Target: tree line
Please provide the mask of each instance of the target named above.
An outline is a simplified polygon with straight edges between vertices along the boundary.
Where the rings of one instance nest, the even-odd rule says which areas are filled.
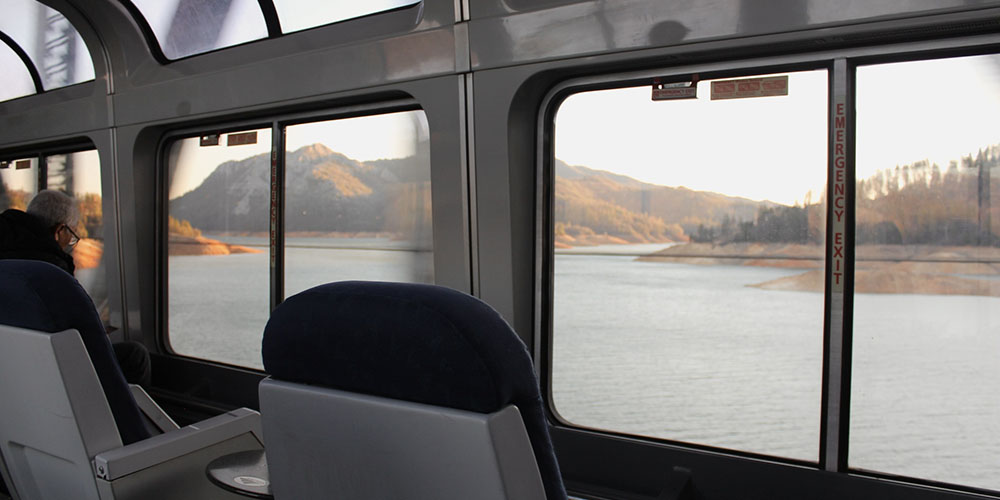
[[[990,182],[992,169],[1000,165],[1000,145],[994,145],[949,163],[946,169],[926,160],[878,171],[870,177],[856,180],[856,243],[861,244],[908,244],[1000,246],[1000,207],[994,207],[990,200],[1000,197],[1000,187]],[[810,203],[808,195],[805,204],[792,206],[761,206],[753,220],[738,220],[727,215],[718,222],[686,228],[691,241],[716,243],[749,242],[818,244],[822,242],[824,229],[824,196],[816,203]]]

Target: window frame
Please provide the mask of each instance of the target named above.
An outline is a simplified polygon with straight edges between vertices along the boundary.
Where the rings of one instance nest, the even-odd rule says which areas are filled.
[[[552,364],[554,285],[555,198],[554,193],[554,117],[561,103],[570,96],[581,92],[650,86],[654,78],[663,83],[690,81],[693,74],[698,74],[699,81],[747,77],[765,74],[819,70],[827,70],[829,75],[833,74],[832,61],[807,59],[778,64],[753,61],[731,64],[723,63],[613,74],[569,80],[555,87],[546,98],[538,126],[543,132],[539,146],[539,164],[536,181],[536,206],[543,208],[536,213],[536,230],[540,237],[536,238],[536,297],[541,298],[535,302],[535,352],[536,368],[542,376],[542,392],[549,412],[560,427],[584,430],[623,439],[636,439],[664,445],[675,446],[736,456],[769,460],[798,465],[815,466],[817,462],[769,455],[702,444],[645,436],[640,436],[604,429],[593,429],[575,425],[560,416],[552,400]],[[823,247],[828,251],[826,241]]]
[[[162,134],[157,148],[156,209],[156,327],[156,342],[165,354],[198,362],[234,368],[259,373],[266,373],[256,368],[176,352],[169,342],[169,265],[168,261],[169,171],[169,150],[176,141],[214,134],[226,134],[258,129],[271,129],[271,190],[275,198],[272,202],[273,211],[269,223],[270,243],[268,251],[270,265],[268,293],[270,306],[268,314],[284,300],[285,212],[285,150],[284,131],[288,126],[409,111],[427,112],[415,98],[395,96],[398,98],[359,104],[336,106],[320,110],[281,113],[264,116],[256,119],[234,120],[177,128]]]
[[[166,65],[184,60],[265,41],[336,26],[341,26],[358,22],[363,22],[379,16],[387,16],[409,18],[412,14],[416,14],[415,21],[405,23],[412,28],[418,25],[422,16],[425,0],[418,0],[412,4],[341,20],[292,31],[284,31],[280,23],[278,11],[274,4],[274,0],[257,0],[261,11],[261,16],[267,33],[264,37],[253,39],[230,45],[226,45],[202,52],[197,52],[176,58],[170,58],[164,52],[159,39],[140,8],[134,4],[132,0],[116,0],[128,13],[136,24],[153,58],[162,65]]]
[[[953,39],[900,43],[878,47],[864,47],[779,56],[730,60],[655,69],[575,77],[557,83],[543,98],[536,121],[534,252],[533,351],[536,369],[540,375],[542,394],[553,425],[554,440],[566,448],[565,455],[602,450],[615,456],[641,455],[661,463],[665,456],[676,462],[710,463],[728,473],[743,475],[746,470],[765,469],[791,483],[807,482],[809,474],[788,474],[789,467],[835,473],[832,482],[861,480],[865,491],[876,492],[889,481],[918,493],[932,491],[931,495],[951,492],[957,499],[972,494],[1000,497],[1000,491],[875,471],[855,469],[848,466],[854,285],[855,149],[854,96],[856,68],[866,65],[1000,53],[1000,35],[978,35]],[[575,426],[559,416],[552,399],[553,292],[554,284],[554,116],[564,98],[579,92],[648,85],[657,77],[661,82],[690,81],[690,75],[697,74],[703,80],[805,70],[828,69],[828,126],[827,199],[832,200],[834,187],[835,107],[838,96],[846,100],[847,149],[845,256],[846,275],[842,305],[831,304],[831,277],[833,237],[832,204],[828,202],[824,260],[825,271],[822,394],[819,457],[811,462],[691,443]],[[590,481],[608,477],[646,476],[651,470],[597,470],[589,460],[573,460],[573,466],[586,467],[586,473],[575,471]],[[589,487],[580,483],[581,492]]]

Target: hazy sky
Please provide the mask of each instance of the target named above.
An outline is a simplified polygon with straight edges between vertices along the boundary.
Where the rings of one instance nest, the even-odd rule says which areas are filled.
[[[789,203],[803,199],[807,191],[821,189],[826,179],[826,138],[827,74],[824,70],[789,75],[789,95],[768,97],[711,101],[709,81],[699,82],[698,99],[652,102],[650,86],[575,94],[563,102],[556,115],[555,138],[556,157],[570,164],[610,171],[655,184],[719,192],[724,194]]]
[[[611,171],[656,184],[689,188],[788,204],[802,202],[807,191],[812,190],[814,201],[825,184],[827,153],[827,71],[789,73],[789,96],[710,101],[709,82],[700,82],[697,100],[652,102],[650,87],[588,92],[570,96],[557,111],[555,133],[556,157],[570,164]],[[865,179],[879,170],[930,158],[946,169],[949,161],[1000,141],[1000,130],[993,117],[1000,113],[1000,83],[995,56],[894,64],[858,68],[857,115],[857,176]]]

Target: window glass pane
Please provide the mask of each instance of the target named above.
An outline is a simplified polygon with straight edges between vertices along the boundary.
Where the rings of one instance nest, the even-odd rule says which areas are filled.
[[[62,14],[33,0],[4,0],[4,15],[0,17],[0,30],[12,38],[28,55],[41,75],[43,89],[48,90],[94,79],[93,63],[87,49],[77,31]]]
[[[433,283],[430,168],[427,123],[422,110],[288,126],[286,132],[286,216],[285,295],[289,296],[318,284],[353,279]]]
[[[5,74],[2,85],[0,85],[0,101],[12,99],[23,96],[30,95],[35,93],[35,88],[30,73],[21,60],[17,55],[7,44],[0,42],[0,67],[5,68]]]
[[[422,0],[372,0],[364,2],[339,1],[325,2],[316,2],[309,0],[275,0],[274,3],[283,32],[288,33],[372,14],[419,3]]]
[[[26,158],[10,161],[0,162],[0,210],[12,208],[24,211],[28,203],[38,190],[38,167],[37,158]]]
[[[47,189],[60,190],[74,197],[78,203],[80,214],[80,220],[74,230],[80,238],[72,252],[75,268],[75,276],[94,301],[104,322],[108,323],[110,310],[108,298],[106,270],[103,266],[104,245],[102,195],[99,154],[95,150],[67,154],[53,155],[45,157],[46,167],[46,181]]]
[[[269,315],[269,272],[268,251],[271,129],[260,129],[203,138],[189,138],[176,141],[171,145],[168,163],[168,341],[174,352],[186,355],[261,369],[260,346],[262,332]]]
[[[823,329],[823,268],[827,125],[827,71],[772,75],[788,89],[784,96],[710,100],[710,82],[699,82],[697,99],[653,102],[650,86],[578,93],[564,100],[555,118],[554,272],[552,401],[562,418],[581,426],[814,461],[818,459]]]
[[[1000,129],[993,118],[1000,112],[1000,56],[983,56],[860,67],[857,71],[857,224],[850,459],[852,467],[1000,490],[996,464],[1000,451],[1000,364],[996,359],[1000,349],[1000,201],[1000,146]],[[918,83],[947,74],[946,91],[926,94]]]
[[[134,5],[138,8],[154,33],[164,55],[170,59],[176,59],[267,37],[267,28],[257,0],[132,0]]]

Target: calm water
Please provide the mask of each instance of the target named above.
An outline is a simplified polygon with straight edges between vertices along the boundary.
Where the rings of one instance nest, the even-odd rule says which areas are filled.
[[[230,243],[259,247],[266,253],[219,256],[174,256],[169,258],[169,337],[172,348],[179,353],[261,369],[260,344],[269,309],[269,264],[265,239],[248,237],[217,238]],[[433,264],[430,252],[400,251],[406,244],[383,239],[288,238],[286,256],[285,295],[290,296],[313,286],[334,281],[356,279],[373,280],[431,282],[433,275]],[[382,248],[388,250],[363,250],[361,246]]]
[[[601,249],[583,254],[560,253],[556,258],[555,326],[552,382],[554,404],[561,417],[577,425],[813,461],[818,457],[822,352],[822,294],[807,292],[768,291],[746,286],[801,272],[784,269],[637,262],[630,256],[600,254]],[[1000,340],[1000,299],[982,297],[860,294],[856,297],[851,466],[862,468],[1000,490]],[[170,258],[170,338],[178,352],[260,368],[260,336],[267,318],[268,264],[266,254]],[[341,248],[288,248],[288,293],[337,279],[430,280],[430,254],[390,250],[369,251]]]

